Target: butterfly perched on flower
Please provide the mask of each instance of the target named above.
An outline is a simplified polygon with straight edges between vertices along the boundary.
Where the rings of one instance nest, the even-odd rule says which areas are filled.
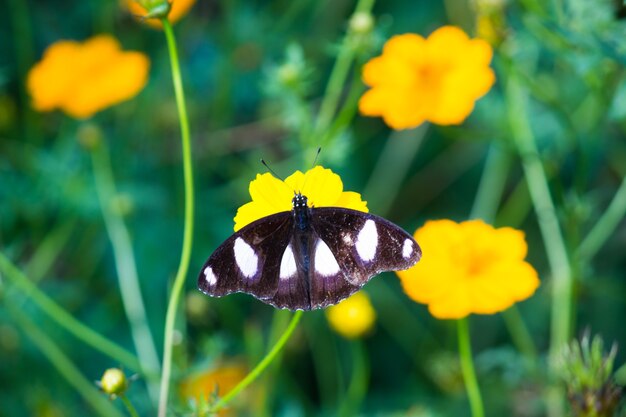
[[[356,292],[375,275],[384,271],[408,269],[420,260],[422,250],[412,237],[398,226],[380,217],[368,214],[366,205],[355,192],[344,192],[340,177],[329,170],[316,166],[305,174],[297,171],[283,182],[268,173],[259,175],[250,185],[250,193],[253,201],[240,208],[235,219],[235,233],[216,249],[203,266],[198,278],[198,288],[207,295],[220,297],[235,292],[245,292],[274,307],[295,310],[306,310],[322,308],[335,304]]]

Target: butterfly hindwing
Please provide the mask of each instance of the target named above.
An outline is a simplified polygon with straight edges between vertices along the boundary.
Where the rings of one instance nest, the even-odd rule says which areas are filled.
[[[363,212],[343,208],[329,207],[311,209],[311,226],[319,236],[327,245],[337,261],[347,281],[351,284],[360,288],[373,276],[384,271],[409,269],[421,258],[421,249],[412,237],[401,228],[383,218]]]
[[[291,212],[281,212],[258,220],[244,227],[224,242],[211,256],[204,265],[198,277],[198,288],[206,294],[219,297],[235,292],[244,292],[249,293],[258,298],[263,299],[274,296],[277,291],[281,258],[291,236],[293,221]]]

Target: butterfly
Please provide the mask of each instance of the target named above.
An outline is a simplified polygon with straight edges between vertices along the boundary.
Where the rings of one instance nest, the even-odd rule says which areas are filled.
[[[374,276],[384,271],[409,269],[421,259],[421,249],[412,236],[396,225],[383,218],[360,211],[337,207],[308,207],[306,196],[296,192],[292,201],[292,210],[269,215],[253,222],[239,230],[218,247],[205,263],[198,277],[198,288],[207,295],[219,297],[236,292],[245,292],[274,307],[292,310],[308,310],[322,308],[335,304],[356,292]]]

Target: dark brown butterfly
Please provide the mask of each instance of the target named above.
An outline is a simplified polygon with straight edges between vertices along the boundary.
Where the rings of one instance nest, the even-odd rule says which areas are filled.
[[[415,240],[401,228],[383,218],[359,211],[336,207],[308,207],[306,197],[297,192],[292,201],[293,209],[264,217],[242,228],[217,248],[204,265],[198,277],[198,288],[206,294],[219,297],[235,292],[245,292],[275,307],[293,310],[307,310],[326,307],[335,304],[356,292],[375,275],[384,271],[408,269],[417,263],[421,256],[421,249]]]

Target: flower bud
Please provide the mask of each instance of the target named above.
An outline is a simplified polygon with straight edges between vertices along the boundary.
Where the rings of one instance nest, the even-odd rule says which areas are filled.
[[[350,19],[349,24],[349,28],[351,32],[362,35],[371,32],[374,26],[374,19],[372,15],[368,12],[356,12]]]
[[[167,0],[134,0],[144,8],[146,12],[141,17],[145,19],[152,19],[150,18],[160,19],[168,17],[172,7],[171,3]]]
[[[362,292],[358,292],[349,298],[334,306],[329,307],[326,311],[327,318],[332,328],[343,337],[350,339],[358,338],[366,334],[373,328],[376,318],[376,313],[366,293]]]
[[[120,369],[116,368],[108,368],[104,373],[101,379],[99,384],[102,390],[107,394],[113,397],[118,396],[124,394],[128,386],[128,382],[124,373]]]

